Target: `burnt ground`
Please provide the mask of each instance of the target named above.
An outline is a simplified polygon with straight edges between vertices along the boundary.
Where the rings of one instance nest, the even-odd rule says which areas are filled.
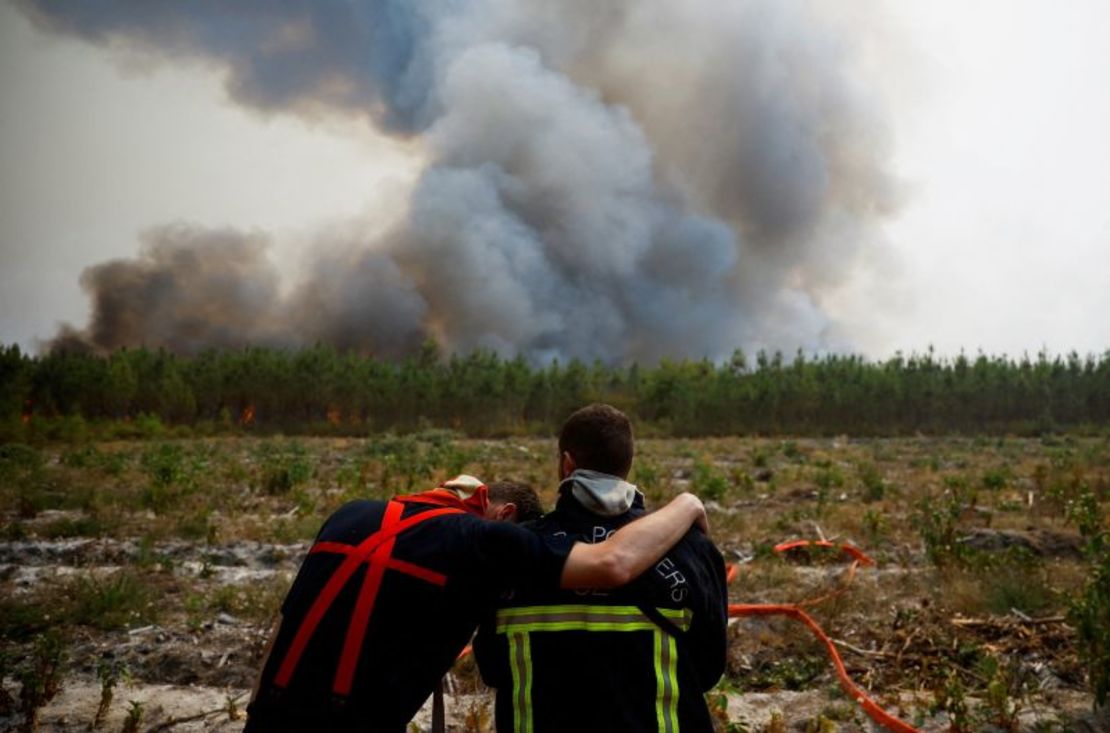
[[[1105,437],[1049,439],[747,440],[642,440],[634,478],[655,505],[686,488],[708,500],[714,540],[739,573],[729,592],[734,603],[794,603],[841,591],[810,611],[836,643],[852,678],[887,710],[924,731],[968,730],[1075,731],[1110,730],[1092,711],[1087,674],[1067,608],[1086,577],[1081,537],[1067,513],[1079,491],[1091,491],[1106,507],[1110,457]],[[538,440],[462,441],[436,436],[381,441],[253,439],[47,447],[0,466],[3,514],[0,548],[0,612],[5,688],[18,707],[23,677],[47,634],[57,634],[65,650],[58,693],[40,710],[41,730],[86,729],[96,716],[106,673],[120,672],[102,729],[123,731],[128,716],[141,719],[135,730],[237,730],[274,614],[321,518],[351,496],[379,496],[427,485],[462,468],[490,480],[509,476],[534,483],[550,503],[550,443]],[[731,625],[727,675],[709,697],[723,731],[867,731],[874,726],[839,688],[824,649],[803,627],[784,618],[743,618]],[[448,713],[452,730],[490,730],[492,705],[471,662],[463,660],[449,678]],[[846,582],[846,558],[835,552],[775,553],[770,546],[782,540],[823,537],[860,546],[879,562]],[[16,729],[24,718],[10,709],[0,726]],[[427,709],[413,725],[427,729]]]

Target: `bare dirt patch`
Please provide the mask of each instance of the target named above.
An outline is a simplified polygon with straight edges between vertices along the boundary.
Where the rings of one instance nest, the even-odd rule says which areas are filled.
[[[1080,486],[1096,493],[1105,513],[1110,497],[1110,451],[1105,438],[1063,438],[1049,440],[996,438],[643,440],[632,477],[655,505],[683,489],[697,491],[709,504],[713,539],[740,571],[729,592],[733,603],[797,603],[844,587],[845,558],[835,552],[780,556],[771,547],[784,540],[826,538],[863,547],[879,565],[860,569],[844,592],[810,610],[838,645],[853,678],[888,709],[926,732],[948,730],[960,719],[968,730],[1097,731],[1076,632],[1067,620],[1068,603],[1085,578],[1078,533],[1067,513]],[[350,497],[383,497],[431,484],[460,469],[490,480],[510,477],[531,482],[552,502],[551,442],[540,440],[466,441],[434,438],[205,440],[45,447],[41,469],[18,474],[0,489],[0,624],[6,690],[18,701],[20,680],[43,634],[58,633],[66,646],[59,693],[40,711],[44,730],[74,730],[93,721],[102,691],[97,671],[112,662],[130,674],[116,686],[105,730],[120,730],[135,700],[143,713],[141,729],[238,730],[265,640],[286,588],[323,517]],[[731,626],[727,676],[709,697],[725,731],[867,731],[872,724],[839,689],[823,648],[801,626],[782,619],[739,619]],[[471,664],[463,662],[453,674],[446,708],[452,730],[490,730],[492,705]],[[0,727],[19,725],[15,713],[0,718]],[[430,710],[424,710],[414,726],[426,731]]]

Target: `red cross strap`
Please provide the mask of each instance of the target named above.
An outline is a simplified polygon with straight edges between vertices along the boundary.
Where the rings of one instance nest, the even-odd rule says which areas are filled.
[[[310,550],[310,554],[321,552],[342,554],[346,556],[327,582],[305,616],[275,677],[274,684],[279,687],[287,686],[311,637],[336,598],[359,567],[366,563],[367,569],[349,625],[333,685],[333,692],[347,696],[351,689],[355,670],[368,624],[385,571],[390,568],[442,587],[446,580],[444,575],[391,556],[398,535],[417,524],[442,515],[464,513],[460,508],[447,507],[432,509],[401,520],[404,504],[391,500],[386,508],[380,528],[357,545],[332,542],[318,542]]]

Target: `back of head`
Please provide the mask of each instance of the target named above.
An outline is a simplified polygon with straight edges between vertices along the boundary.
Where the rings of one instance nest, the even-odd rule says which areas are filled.
[[[607,404],[595,403],[577,410],[564,422],[559,435],[559,454],[569,453],[577,468],[593,470],[626,479],[631,468],[634,452],[634,445],[631,423],[623,412]]]
[[[487,487],[490,504],[514,504],[516,509],[514,521],[519,522],[530,521],[538,519],[542,516],[543,510],[536,491],[529,485],[519,482],[508,480],[491,482]]]

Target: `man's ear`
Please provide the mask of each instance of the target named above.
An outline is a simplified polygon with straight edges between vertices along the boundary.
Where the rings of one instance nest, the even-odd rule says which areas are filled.
[[[564,451],[561,456],[560,465],[560,480],[565,479],[577,469],[576,463],[572,455],[568,452]]]
[[[511,501],[500,506],[497,510],[496,515],[496,519],[499,520],[515,522],[517,517],[517,505]]]

